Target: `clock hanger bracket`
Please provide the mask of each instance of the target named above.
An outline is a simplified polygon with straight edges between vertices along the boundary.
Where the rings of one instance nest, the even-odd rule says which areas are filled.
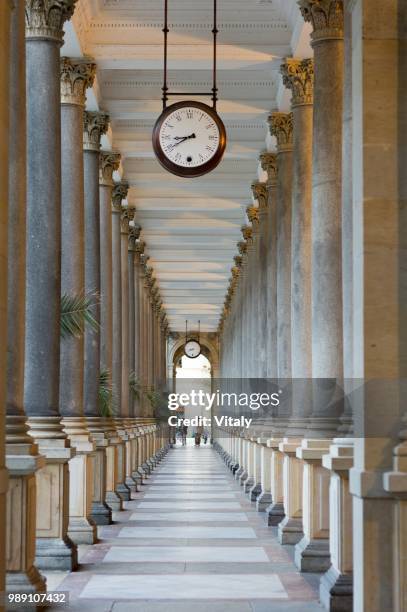
[[[212,98],[212,109],[216,112],[217,101],[218,99],[217,76],[217,36],[218,32],[217,23],[217,0],[213,0],[213,27],[212,31],[213,39],[213,54],[212,77],[212,88],[211,92],[189,92],[189,95],[198,96],[207,96]],[[167,109],[167,104],[169,97],[175,97],[186,96],[185,92],[169,92],[167,73],[168,63],[168,35],[169,31],[168,22],[168,0],[164,0],[164,25],[163,29],[164,37],[164,77],[162,91],[162,96],[163,110]]]

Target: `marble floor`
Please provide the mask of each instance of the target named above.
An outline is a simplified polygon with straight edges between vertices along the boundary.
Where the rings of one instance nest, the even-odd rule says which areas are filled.
[[[178,446],[171,450],[138,492],[133,493],[131,502],[125,502],[125,510],[114,514],[114,524],[98,528],[99,542],[92,546],[80,546],[80,571],[68,574],[57,572],[47,574],[49,588],[69,592],[69,610],[89,612],[317,612],[322,610],[318,603],[318,576],[298,574],[289,549],[278,544],[275,530],[266,526],[263,515],[257,512],[214,450],[208,445],[200,448]]]

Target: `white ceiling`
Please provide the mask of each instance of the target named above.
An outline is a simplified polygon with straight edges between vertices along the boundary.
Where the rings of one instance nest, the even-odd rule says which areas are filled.
[[[303,22],[295,0],[218,0],[218,62],[219,112],[227,129],[228,143],[224,159],[215,171],[203,178],[182,179],[165,172],[154,158],[151,143],[151,130],[162,108],[161,100],[163,49],[163,0],[80,0],[72,24],[67,25],[66,42],[61,52],[66,55],[89,55],[96,59],[98,71],[93,93],[88,98],[88,108],[96,107],[108,111],[111,117],[110,143],[122,153],[122,174],[131,184],[128,201],[137,208],[137,217],[158,284],[171,329],[175,331],[184,330],[186,318],[193,329],[200,318],[202,331],[216,330],[242,225],[245,221],[245,208],[252,200],[250,185],[253,179],[263,178],[258,166],[258,154],[266,148],[273,148],[273,143],[267,133],[266,118],[271,109],[287,110],[289,101],[278,73],[281,58],[291,55],[310,57],[309,29]],[[188,91],[210,91],[212,74],[212,0],[169,0],[169,81],[171,89],[185,93],[185,98],[190,99]]]

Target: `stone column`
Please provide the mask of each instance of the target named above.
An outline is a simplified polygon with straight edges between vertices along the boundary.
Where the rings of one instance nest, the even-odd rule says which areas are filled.
[[[140,390],[139,397],[136,397],[134,403],[134,417],[139,418],[142,414],[142,361],[143,357],[142,338],[142,326],[141,322],[142,312],[142,283],[141,285],[142,270],[141,259],[144,252],[144,242],[140,239],[141,227],[137,225],[134,229],[136,233],[136,239],[134,265],[134,302],[135,306],[134,313],[134,333],[133,337],[134,351],[134,357],[135,361],[134,368],[135,376],[139,384]]]
[[[112,282],[113,278],[112,265],[112,220],[111,205],[113,183],[112,178],[112,173],[119,168],[120,160],[120,154],[112,151],[101,151],[99,158],[99,188],[100,210],[100,268],[101,278],[100,282],[101,292],[101,335],[100,370],[111,380],[113,360],[112,354],[113,330],[112,301]],[[122,510],[122,500],[116,492],[116,486],[118,482],[118,448],[122,443],[115,428],[113,416],[117,407],[113,406],[113,413],[107,416],[105,430],[110,442],[106,450],[106,503],[113,510]]]
[[[84,249],[84,189],[83,158],[83,112],[85,101],[86,89],[92,86],[96,70],[96,64],[87,60],[62,57],[61,62],[61,126],[62,200],[61,223],[62,236],[61,245],[61,299],[84,296],[85,284]],[[83,334],[62,336],[60,352],[60,379],[59,404],[65,430],[76,453],[69,463],[70,481],[70,494],[68,535],[76,543],[93,544],[96,540],[96,526],[91,517],[93,476],[92,468],[95,446],[86,427],[83,402],[83,381],[84,339]]]
[[[100,255],[100,236],[99,163],[100,137],[107,131],[109,118],[106,113],[85,111],[83,140],[84,154],[84,206],[85,210],[84,221],[85,243],[85,294],[94,293],[96,297],[101,295]],[[111,510],[105,501],[106,491],[106,449],[109,439],[105,432],[106,426],[106,416],[101,414],[99,401],[100,357],[100,328],[93,329],[86,325],[84,337],[84,410],[87,426],[96,445],[93,467],[93,493],[91,517],[96,524],[111,524]],[[93,315],[96,321],[100,326],[100,304],[97,298],[93,308]]]
[[[313,28],[312,39],[315,73],[314,86],[313,149],[312,221],[312,345],[313,407],[308,437],[297,451],[297,457],[305,461],[303,488],[304,537],[296,548],[296,564],[305,571],[324,571],[330,566],[329,543],[329,474],[322,466],[322,456],[329,451],[330,437],[334,435],[343,409],[342,391],[343,367],[342,333],[341,210],[343,72],[343,4],[341,0],[300,0],[299,5],[304,19],[312,23]]]
[[[35,548],[36,496],[36,471],[45,465],[45,460],[38,452],[38,448],[28,434],[23,398],[24,382],[25,289],[26,171],[26,100],[25,75],[25,1],[17,0],[11,14],[10,63],[2,56],[1,60],[6,68],[10,68],[10,87],[1,89],[9,94],[9,140],[8,187],[9,191],[8,206],[8,259],[7,292],[7,307],[9,314],[7,324],[7,380],[6,403],[6,464],[10,478],[7,496],[7,513],[0,509],[6,521],[6,591],[11,592],[46,592],[45,581],[34,565]],[[0,15],[0,21],[8,26],[8,15]],[[7,140],[6,125],[2,124],[3,137]],[[1,164],[7,169],[7,156],[5,155]],[[2,40],[6,41],[9,34],[8,29]]]
[[[276,228],[277,246],[277,359],[277,370],[278,378],[283,380],[291,377],[291,245],[291,217],[292,195],[292,178],[293,120],[292,113],[287,114],[275,112],[270,115],[269,122],[271,134],[277,138],[277,158],[278,170],[276,202],[277,210]]]
[[[354,466],[350,472],[350,491],[353,497],[353,610],[372,610],[384,608],[398,612],[406,610],[406,407],[407,352],[406,319],[406,238],[407,234],[406,211],[407,192],[406,161],[407,141],[406,45],[407,3],[358,0],[350,5],[352,25],[352,106],[353,206],[353,357],[354,378],[364,378],[363,389],[351,399],[355,417]]]
[[[123,364],[122,341],[122,265],[121,226],[122,200],[127,198],[128,182],[122,181],[114,185],[112,193],[112,316],[113,331],[112,352],[112,384],[115,404],[116,408],[115,423],[117,431],[123,443],[117,446],[118,456],[118,481],[116,485],[116,491],[123,500],[130,500],[130,490],[125,483],[126,461],[126,443],[128,439],[122,416],[123,402],[128,406],[128,392],[122,398],[122,368]]]
[[[266,374],[267,378],[277,378],[277,215],[276,195],[277,185],[277,156],[273,153],[266,152],[260,155],[260,162],[263,170],[266,171],[268,176],[266,185],[267,193],[267,206],[268,212],[266,216],[266,221],[267,227],[266,234],[267,238],[266,261],[266,302],[267,306],[266,325],[266,343],[267,365]]]
[[[9,139],[10,107],[10,72],[9,68],[10,62],[10,30],[12,2],[8,1],[0,3],[0,128],[3,135],[0,146],[0,154],[2,161],[0,165],[0,348],[0,401],[2,406],[6,405],[7,397],[6,381],[7,361],[7,340],[8,332],[7,328],[8,286],[7,278],[8,270],[7,252],[8,236],[9,160]],[[4,518],[0,522],[0,591],[5,592],[6,526],[6,497],[8,486],[8,476],[5,464],[5,426],[4,409],[0,416],[0,516]]]
[[[129,289],[128,328],[129,344],[128,351],[129,369],[130,375],[136,379],[136,347],[135,343],[136,325],[136,290],[138,296],[138,292],[136,288],[135,276],[136,254],[136,242],[139,236],[138,226],[130,225],[128,239],[128,285]],[[135,415],[135,406],[136,398],[129,388],[129,413],[133,418]],[[137,305],[137,314],[138,312],[138,303]]]
[[[257,331],[256,336],[258,359],[257,376],[262,379],[267,378],[267,348],[266,344],[267,336],[264,332],[267,328],[267,251],[269,247],[268,234],[268,205],[267,188],[266,184],[258,181],[252,183],[251,187],[254,199],[258,202],[257,214],[258,216],[258,240],[257,259],[258,273],[257,282],[258,286],[257,297],[257,309],[258,313],[257,318]]]
[[[293,181],[292,204],[291,300],[291,319],[292,341],[291,352],[292,374],[292,410],[287,430],[289,437],[285,437],[279,447],[284,456],[284,498],[285,518],[279,525],[279,541],[284,544],[296,544],[303,537],[302,522],[302,488],[303,464],[296,456],[296,448],[301,445],[301,438],[308,424],[308,418],[312,410],[311,397],[312,356],[311,351],[311,220],[312,194],[312,135],[313,63],[311,59],[299,60],[288,57],[281,67],[284,85],[292,91],[293,135]]]
[[[122,378],[121,409],[122,425],[126,433],[127,440],[125,442],[126,455],[125,474],[125,484],[136,489],[136,483],[132,477],[133,468],[132,461],[134,444],[133,441],[135,436],[132,425],[129,400],[130,384],[129,349],[130,342],[129,331],[129,298],[130,294],[129,271],[129,223],[134,220],[135,209],[127,206],[122,206],[120,222],[121,228],[121,283],[122,305]]]
[[[59,368],[61,279],[60,263],[61,241],[61,128],[60,105],[60,48],[62,41],[64,22],[72,16],[75,0],[60,0],[49,12],[48,5],[32,0],[26,0],[26,51],[27,109],[27,230],[25,371],[24,403],[29,420],[30,432],[46,459],[46,466],[37,473],[37,534],[36,563],[38,567],[69,570],[76,566],[76,548],[67,535],[69,510],[68,479],[68,462],[73,453],[62,427],[59,412]]]

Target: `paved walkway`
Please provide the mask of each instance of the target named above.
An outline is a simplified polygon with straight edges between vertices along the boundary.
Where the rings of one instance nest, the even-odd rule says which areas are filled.
[[[248,501],[215,451],[208,446],[199,448],[178,446],[170,452],[132,501],[125,503],[126,510],[115,515],[115,525],[99,528],[100,542],[93,546],[81,547],[80,571],[63,576],[49,575],[50,587],[70,592],[70,610],[111,612],[320,612],[316,591],[312,586],[312,577],[305,578],[297,572],[286,547],[279,546],[274,530],[265,526],[264,519]]]

